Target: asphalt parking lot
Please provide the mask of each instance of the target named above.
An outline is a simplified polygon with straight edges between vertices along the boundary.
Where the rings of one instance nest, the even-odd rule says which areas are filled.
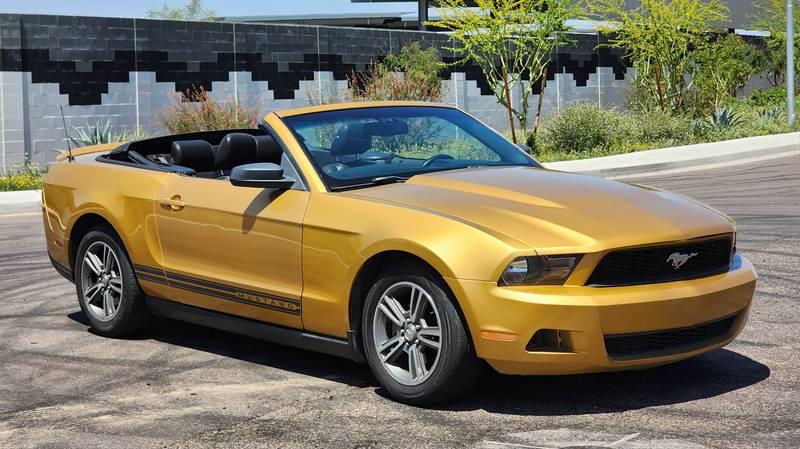
[[[53,447],[177,448],[190,447],[354,448],[358,447],[595,448],[787,448],[800,446],[800,223],[800,155],[712,170],[644,178],[637,181],[689,195],[733,216],[738,221],[739,247],[755,263],[760,275],[753,313],[743,334],[730,346],[678,364],[646,371],[558,377],[515,377],[488,374],[471,397],[431,410],[393,403],[377,388],[366,367],[329,356],[296,350],[174,321],[159,320],[137,340],[110,340],[92,334],[79,310],[73,286],[53,271],[46,257],[39,215],[0,216],[0,448]]]

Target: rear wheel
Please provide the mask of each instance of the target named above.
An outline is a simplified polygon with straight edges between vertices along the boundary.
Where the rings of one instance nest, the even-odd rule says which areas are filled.
[[[423,405],[449,400],[467,392],[474,384],[480,374],[481,366],[471,349],[468,334],[451,297],[439,276],[427,269],[413,264],[404,264],[384,271],[367,295],[362,322],[362,332],[367,360],[373,373],[390,395],[401,402]]]
[[[74,278],[80,306],[93,329],[100,334],[111,337],[124,337],[135,333],[143,328],[149,320],[149,313],[145,303],[144,294],[139,286],[127,255],[116,234],[106,226],[100,226],[92,230],[83,237],[79,246],[76,257]]]

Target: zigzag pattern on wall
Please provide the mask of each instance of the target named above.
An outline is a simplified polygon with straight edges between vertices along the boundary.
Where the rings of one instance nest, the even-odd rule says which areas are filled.
[[[290,62],[286,71],[279,70],[279,63],[264,61],[262,53],[247,53],[217,52],[215,62],[193,62],[172,60],[168,51],[150,51],[116,50],[112,61],[90,61],[79,64],[75,61],[51,60],[49,49],[26,49],[0,49],[0,63],[4,71],[18,71],[31,73],[33,83],[57,83],[61,94],[68,95],[70,105],[100,105],[102,94],[108,92],[109,83],[130,82],[130,73],[136,71],[156,73],[156,81],[174,83],[176,92],[186,92],[201,89],[212,91],[214,82],[227,82],[234,71],[251,72],[253,81],[267,81],[275,99],[294,99],[301,81],[313,79],[315,71],[332,72],[335,80],[349,80],[351,74],[358,72],[357,64],[343,63],[342,55],[303,53],[302,62]],[[590,74],[597,73],[598,67],[613,67],[616,80],[624,79],[627,68],[619,56],[607,49],[602,48],[588,59],[581,59],[570,53],[558,53],[548,67],[548,80],[554,80],[556,73],[571,73],[578,87],[586,86]],[[477,64],[460,62],[438,74],[444,79],[449,79],[453,72],[464,72],[468,80],[476,81],[482,95],[492,95],[492,89]],[[456,63],[455,58],[443,58],[446,63]],[[539,82],[534,87],[534,94],[539,94]]]

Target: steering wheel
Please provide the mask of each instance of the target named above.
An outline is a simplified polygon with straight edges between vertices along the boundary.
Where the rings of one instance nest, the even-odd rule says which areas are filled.
[[[425,167],[431,166],[433,164],[438,160],[450,160],[455,159],[451,156],[446,154],[438,154],[429,158],[422,163],[422,166]]]

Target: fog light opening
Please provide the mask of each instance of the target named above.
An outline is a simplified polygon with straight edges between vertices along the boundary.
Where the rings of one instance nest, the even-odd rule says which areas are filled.
[[[526,347],[526,351],[531,352],[573,352],[570,332],[557,329],[539,329],[533,336]]]

